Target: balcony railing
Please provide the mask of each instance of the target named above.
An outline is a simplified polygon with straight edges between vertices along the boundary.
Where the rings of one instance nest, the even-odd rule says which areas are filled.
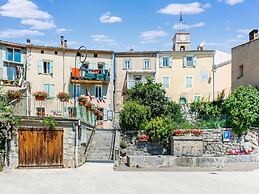
[[[129,80],[127,86],[128,89],[134,88],[137,83],[145,83],[148,81],[144,80]]]

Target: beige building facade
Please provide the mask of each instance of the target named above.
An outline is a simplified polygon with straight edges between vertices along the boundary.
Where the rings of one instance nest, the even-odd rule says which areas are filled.
[[[259,39],[258,30],[253,30],[249,35],[250,41],[240,45],[233,48],[232,49],[232,89],[235,89],[240,86],[245,85],[243,86],[252,85],[258,87],[259,87]]]
[[[59,47],[51,47],[28,45],[27,81],[30,83],[31,89],[30,93],[31,111],[30,109],[31,115],[41,115],[66,116],[73,116],[74,112],[74,99],[76,99],[80,96],[94,96],[92,102],[97,105],[98,109],[103,113],[103,116],[97,117],[97,127],[102,128],[112,128],[113,106],[113,93],[112,70],[112,59],[113,53],[112,51],[92,50],[87,50],[86,59],[83,64],[80,61],[80,57],[76,57],[76,64],[75,61],[75,57],[78,50]],[[44,91],[48,93],[48,98],[44,101],[37,101],[33,94],[38,91]],[[65,92],[69,94],[71,98],[68,102],[61,102],[56,96],[61,92]],[[88,117],[92,117],[92,115],[85,115]],[[75,105],[78,109],[78,104]],[[84,55],[84,51],[81,51]]]

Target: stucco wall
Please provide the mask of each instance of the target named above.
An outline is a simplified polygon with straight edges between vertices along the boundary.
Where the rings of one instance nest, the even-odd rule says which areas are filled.
[[[259,87],[259,81],[258,77],[259,73],[259,39],[256,39],[256,40],[243,44],[233,48],[232,51],[232,89],[234,89],[238,87],[238,86],[245,85],[245,86],[250,84]],[[240,77],[240,71],[239,67],[243,64],[243,77]]]

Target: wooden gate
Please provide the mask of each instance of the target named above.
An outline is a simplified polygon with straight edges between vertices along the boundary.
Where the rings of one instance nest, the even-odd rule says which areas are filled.
[[[63,129],[57,130],[35,129],[20,129],[19,132],[19,141],[18,139],[19,145],[19,167],[63,167]]]

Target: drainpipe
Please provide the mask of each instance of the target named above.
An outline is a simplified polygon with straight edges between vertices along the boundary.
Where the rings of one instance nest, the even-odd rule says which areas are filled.
[[[159,59],[159,53],[158,51],[156,55],[156,59],[155,70],[156,70],[155,75],[155,82],[158,82],[158,70],[160,62]]]
[[[117,80],[116,69],[115,55],[113,52],[113,58],[112,62],[113,60],[113,66],[112,64],[113,68],[113,125],[114,127],[116,123],[115,119],[117,118],[115,118],[116,108],[116,96],[117,94],[116,87],[117,89],[116,84],[116,78]]]
[[[77,122],[79,123],[75,123],[74,122],[73,127],[75,131],[75,150],[74,151],[75,159],[74,163],[75,161],[75,168],[79,167],[78,166],[78,130],[80,121]]]
[[[215,100],[215,74],[216,70],[215,59],[215,52],[214,50],[213,59],[212,74],[212,80],[213,78],[212,82],[213,86],[212,87],[212,97],[214,102]]]

